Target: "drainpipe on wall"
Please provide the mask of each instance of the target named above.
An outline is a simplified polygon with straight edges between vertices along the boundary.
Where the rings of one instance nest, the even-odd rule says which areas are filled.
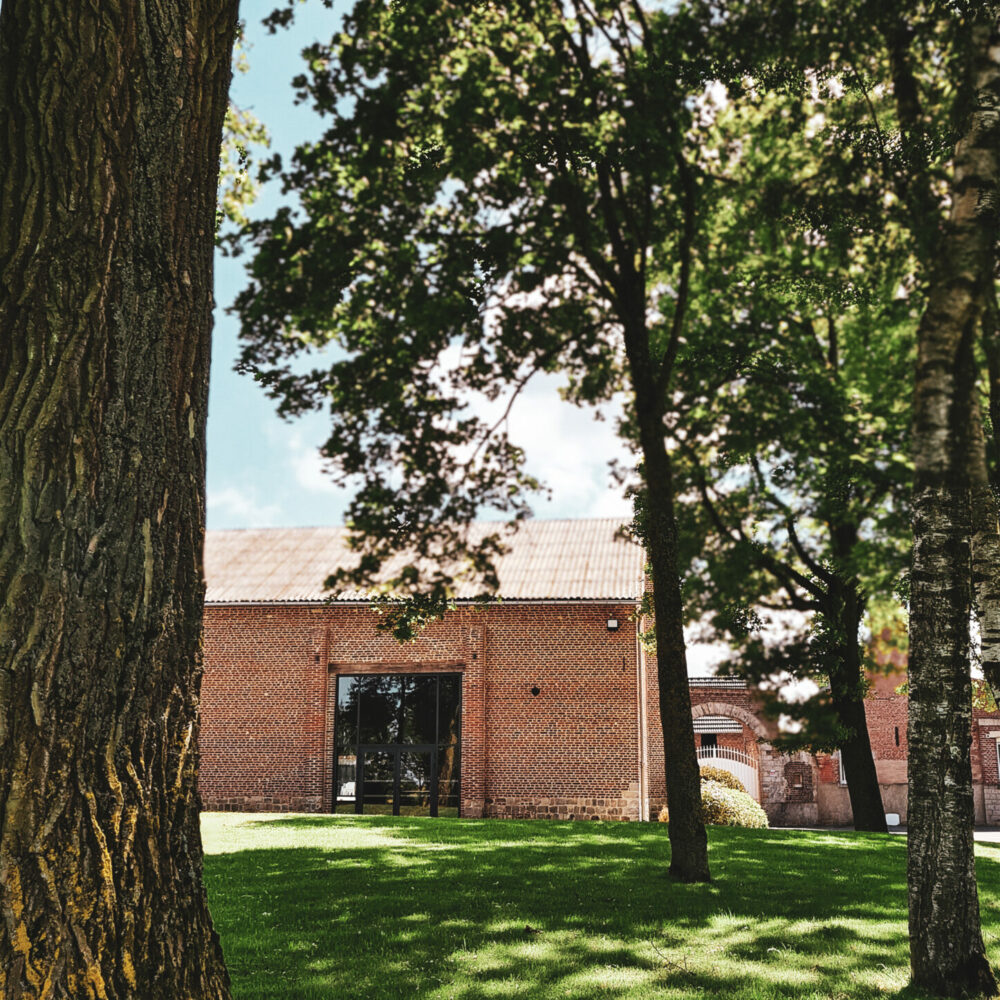
[[[331,631],[329,626],[325,626],[322,632],[321,641],[316,645],[315,656],[323,670],[321,711],[323,721],[321,741],[321,754],[320,779],[322,783],[320,798],[320,809],[334,812],[335,800],[333,787],[336,779],[334,768],[335,750],[333,746],[329,699],[330,673],[330,659]],[[329,746],[327,740],[330,736]]]
[[[647,747],[645,655],[640,638],[641,618],[637,613],[635,624],[635,651],[637,686],[637,710],[639,785],[638,817],[640,821],[649,820]]]

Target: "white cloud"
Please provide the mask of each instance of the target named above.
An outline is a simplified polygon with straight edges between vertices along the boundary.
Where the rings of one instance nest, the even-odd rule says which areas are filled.
[[[621,400],[604,406],[605,420],[595,420],[593,408],[579,408],[563,400],[558,393],[562,380],[556,375],[539,375],[532,379],[513,405],[506,425],[512,441],[526,451],[528,470],[547,485],[551,495],[540,494],[530,499],[537,517],[621,517],[624,523],[631,517],[631,505],[611,479],[608,464],[614,459],[630,467],[635,462],[616,432],[616,419],[620,411]],[[284,477],[267,490],[268,495],[281,498],[290,516],[296,505],[314,506],[319,500],[328,505],[328,517],[342,515],[352,491],[335,486],[318,451],[328,432],[324,416],[312,415],[291,426],[273,421],[263,429],[269,453],[280,455],[278,476]],[[489,424],[497,420],[510,400],[506,395],[491,403],[482,397],[471,399],[469,410]],[[239,505],[235,496],[220,500],[232,507]]]
[[[286,424],[282,426],[283,433],[278,444],[284,454],[286,480],[285,485],[344,504],[348,497],[348,492],[335,484],[327,469],[329,463],[321,457],[319,449],[326,436],[326,428],[321,418],[313,416],[300,420],[291,431]]]
[[[255,490],[229,486],[222,489],[209,489],[207,496],[207,515],[213,528],[217,522],[219,527],[266,527],[276,525],[282,510],[277,503],[260,502],[257,498]]]
[[[621,401],[614,401],[601,409],[605,420],[596,421],[593,408],[580,408],[566,402],[559,395],[560,379],[553,375],[535,377],[513,405],[508,421],[509,438],[526,452],[528,470],[550,488],[551,496],[534,498],[532,505],[536,515],[542,517],[620,517],[625,521],[631,516],[631,504],[610,478],[609,463],[616,460],[630,466],[635,462],[615,430]],[[505,399],[494,405],[507,405]]]
[[[706,642],[698,637],[698,625],[685,627],[686,653],[688,676],[713,676],[717,673],[718,667],[733,657],[733,650],[728,643],[720,641],[712,642]]]
[[[334,496],[339,496],[343,491],[336,486],[326,469],[327,464],[321,457],[317,446],[308,444],[299,437],[293,440],[289,453],[288,461],[294,482],[301,488],[311,492]]]

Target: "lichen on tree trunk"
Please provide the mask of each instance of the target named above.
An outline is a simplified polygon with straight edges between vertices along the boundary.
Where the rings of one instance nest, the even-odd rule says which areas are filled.
[[[926,309],[918,330],[918,357],[914,401],[914,548],[910,603],[909,793],[908,880],[912,980],[914,986],[943,995],[996,994],[996,983],[984,950],[975,875],[972,828],[970,621],[973,600],[972,547],[972,486],[977,446],[973,347],[993,269],[1000,170],[1000,4],[984,4],[969,31],[973,104],[964,134],[956,148],[950,217],[937,250]]]
[[[980,656],[983,675],[996,701],[1000,696],[1000,521],[998,517],[997,501],[989,480],[986,457],[986,443],[982,425],[982,418],[977,401],[973,399],[970,440],[970,466],[972,561],[975,610],[980,632]]]
[[[215,189],[237,1],[166,0],[156,5],[4,0],[0,15],[0,483],[0,994],[6,998],[225,998],[229,983],[203,891],[196,777],[203,571],[205,424],[211,324]]]

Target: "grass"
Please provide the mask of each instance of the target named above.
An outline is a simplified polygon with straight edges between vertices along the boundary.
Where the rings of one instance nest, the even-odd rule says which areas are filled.
[[[207,881],[212,910],[232,974],[235,1000],[487,1000],[493,998],[557,1000],[726,997],[740,1000],[918,998],[908,987],[904,838],[880,835],[710,828],[713,883],[699,886],[676,885],[665,877],[668,844],[665,825],[355,817],[327,817],[208,814],[203,818]],[[1000,849],[977,844],[981,903],[987,949],[1000,959]]]

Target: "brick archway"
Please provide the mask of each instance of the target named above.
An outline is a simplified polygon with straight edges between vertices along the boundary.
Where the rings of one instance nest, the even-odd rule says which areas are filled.
[[[711,701],[692,706],[692,720],[705,716],[721,716],[740,722],[753,733],[756,739],[752,744],[744,743],[748,756],[755,761],[753,778],[757,783],[756,791],[750,792],[767,811],[767,804],[772,794],[766,763],[775,756],[773,749],[767,739],[767,733],[762,723],[748,709],[723,701]],[[735,774],[740,779],[746,785],[749,776]],[[728,770],[734,770],[734,766],[723,763],[719,765]],[[723,757],[727,751],[722,751]]]
[[[751,713],[745,709],[727,702],[714,701],[699,704],[692,707],[692,720],[707,715],[719,715],[737,719],[753,731],[758,738],[758,742],[767,745],[767,733],[761,722]]]

